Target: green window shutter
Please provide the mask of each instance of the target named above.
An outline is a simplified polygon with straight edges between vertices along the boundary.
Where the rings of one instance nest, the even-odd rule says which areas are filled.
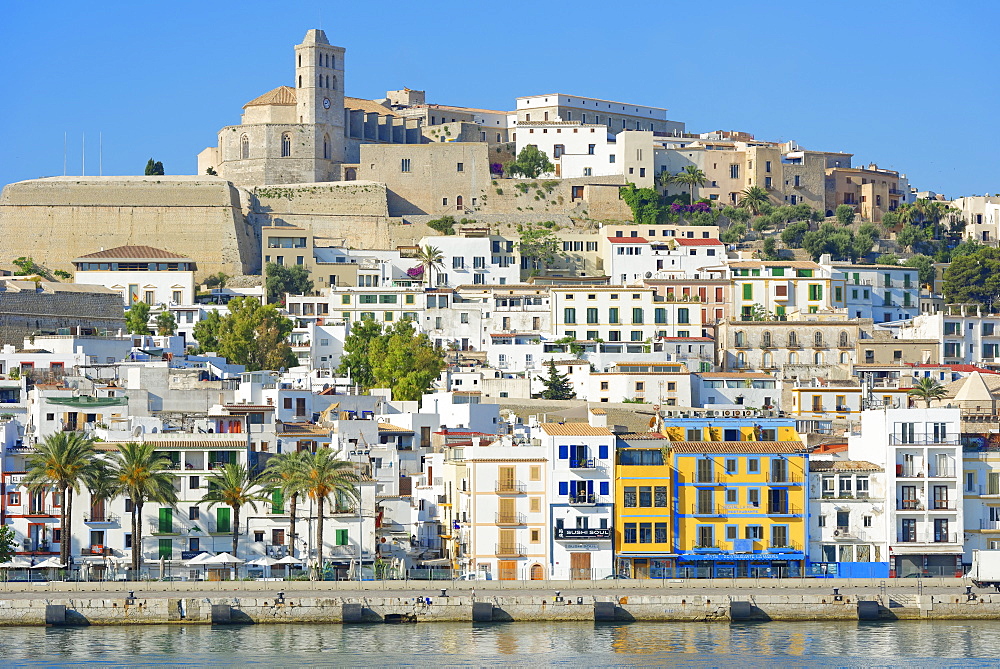
[[[677,312],[677,318],[679,324],[689,324],[690,321],[689,316],[689,308],[679,308]]]
[[[643,315],[643,308],[633,308],[633,312],[632,319],[633,324],[642,324],[644,316]]]
[[[843,295],[842,288],[838,286],[839,287],[835,287],[835,301],[839,302],[843,301]]]
[[[655,308],[654,313],[654,319],[656,324],[663,324],[667,323],[666,308]]]
[[[785,276],[785,267],[773,267],[772,270],[771,275],[775,277],[781,277]]]
[[[587,324],[594,324],[598,323],[598,308],[587,308]]]
[[[615,324],[619,323],[619,308],[609,308],[609,324]]]
[[[337,546],[342,546],[348,544],[348,529],[337,529],[335,532],[335,541]]]
[[[173,543],[172,539],[160,539],[158,542],[158,559],[172,559],[173,547]]]
[[[227,533],[231,531],[230,515],[231,509],[227,507],[217,508],[217,526],[216,531],[220,533]]]
[[[576,324],[575,316],[576,318],[576,312],[575,308],[564,308],[564,323],[569,324]]]
[[[284,514],[283,501],[283,491],[280,489],[276,489],[272,491],[272,508],[271,512],[274,514]]]
[[[753,299],[753,285],[749,283],[742,284],[743,300],[749,300]]]
[[[161,533],[173,533],[172,520],[172,508],[159,508],[158,527],[158,531]]]

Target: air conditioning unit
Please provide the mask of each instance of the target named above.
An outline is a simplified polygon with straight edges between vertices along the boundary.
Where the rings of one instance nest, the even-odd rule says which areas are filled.
[[[723,416],[726,417],[730,417],[734,414],[732,413],[734,412],[726,410],[728,411],[723,411]]]

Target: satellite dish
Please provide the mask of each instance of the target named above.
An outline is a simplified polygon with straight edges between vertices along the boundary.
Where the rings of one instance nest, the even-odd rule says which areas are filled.
[[[651,271],[647,271],[645,274],[645,278],[649,279],[650,278],[652,277],[652,273]]]

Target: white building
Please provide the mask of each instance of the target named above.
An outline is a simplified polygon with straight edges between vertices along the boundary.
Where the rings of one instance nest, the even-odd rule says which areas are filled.
[[[124,305],[129,306],[140,301],[150,305],[194,304],[194,276],[197,268],[193,259],[149,246],[122,246],[93,253],[74,259],[76,283],[101,285],[122,294]]]
[[[886,513],[885,473],[883,468],[870,462],[849,460],[815,453],[810,456],[809,493],[809,559],[813,566],[813,575],[823,574],[848,578],[863,578],[888,577],[889,543],[884,517]]]
[[[960,484],[962,456],[960,410],[955,408],[865,410],[861,415],[860,434],[849,437],[849,454],[851,459],[868,461],[885,469],[886,495],[885,513],[879,517],[889,540],[890,577],[905,577],[913,575],[952,577],[961,574],[965,523]]]
[[[961,216],[966,222],[965,235],[967,239],[973,239],[987,245],[996,246],[1000,236],[1000,193],[993,196],[967,196],[957,198],[951,202],[952,206],[960,210]]]
[[[943,364],[989,364],[998,362],[1000,358],[1000,315],[987,312],[979,305],[947,305],[944,311],[933,314],[922,314],[892,329],[898,339],[930,339],[940,342],[939,356]]]
[[[919,313],[920,283],[917,268],[889,265],[861,265],[833,263],[828,265],[833,279],[843,281],[847,312],[851,318],[869,318],[876,322],[885,322],[915,318]]]
[[[426,237],[420,240],[419,245],[436,247],[442,253],[442,266],[434,271],[434,285],[440,287],[466,285],[495,285],[518,284],[520,280],[520,255],[515,249],[515,242],[498,235],[490,235],[485,229],[473,231],[466,231],[458,235]]]
[[[554,579],[598,579],[613,574],[613,532],[615,435],[607,428],[607,415],[602,409],[591,409],[587,423],[542,423],[537,433],[548,458],[549,489],[554,493],[548,508],[552,530],[550,574]]]

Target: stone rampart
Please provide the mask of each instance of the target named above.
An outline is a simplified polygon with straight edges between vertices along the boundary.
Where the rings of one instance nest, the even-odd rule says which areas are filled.
[[[147,245],[194,258],[198,265],[198,278],[221,271],[231,275],[255,271],[259,263],[259,239],[246,219],[240,191],[222,178],[183,176],[123,177],[54,177],[7,184],[0,195],[0,266],[7,267],[13,258],[29,256],[48,269],[72,271],[74,258],[106,248],[128,245]]]
[[[37,287],[32,281],[0,281],[0,345],[10,344],[21,347],[25,337],[38,332],[57,333],[60,328],[90,328],[97,334],[105,330],[116,332],[124,328],[124,311],[120,293],[103,287],[43,282]]]

